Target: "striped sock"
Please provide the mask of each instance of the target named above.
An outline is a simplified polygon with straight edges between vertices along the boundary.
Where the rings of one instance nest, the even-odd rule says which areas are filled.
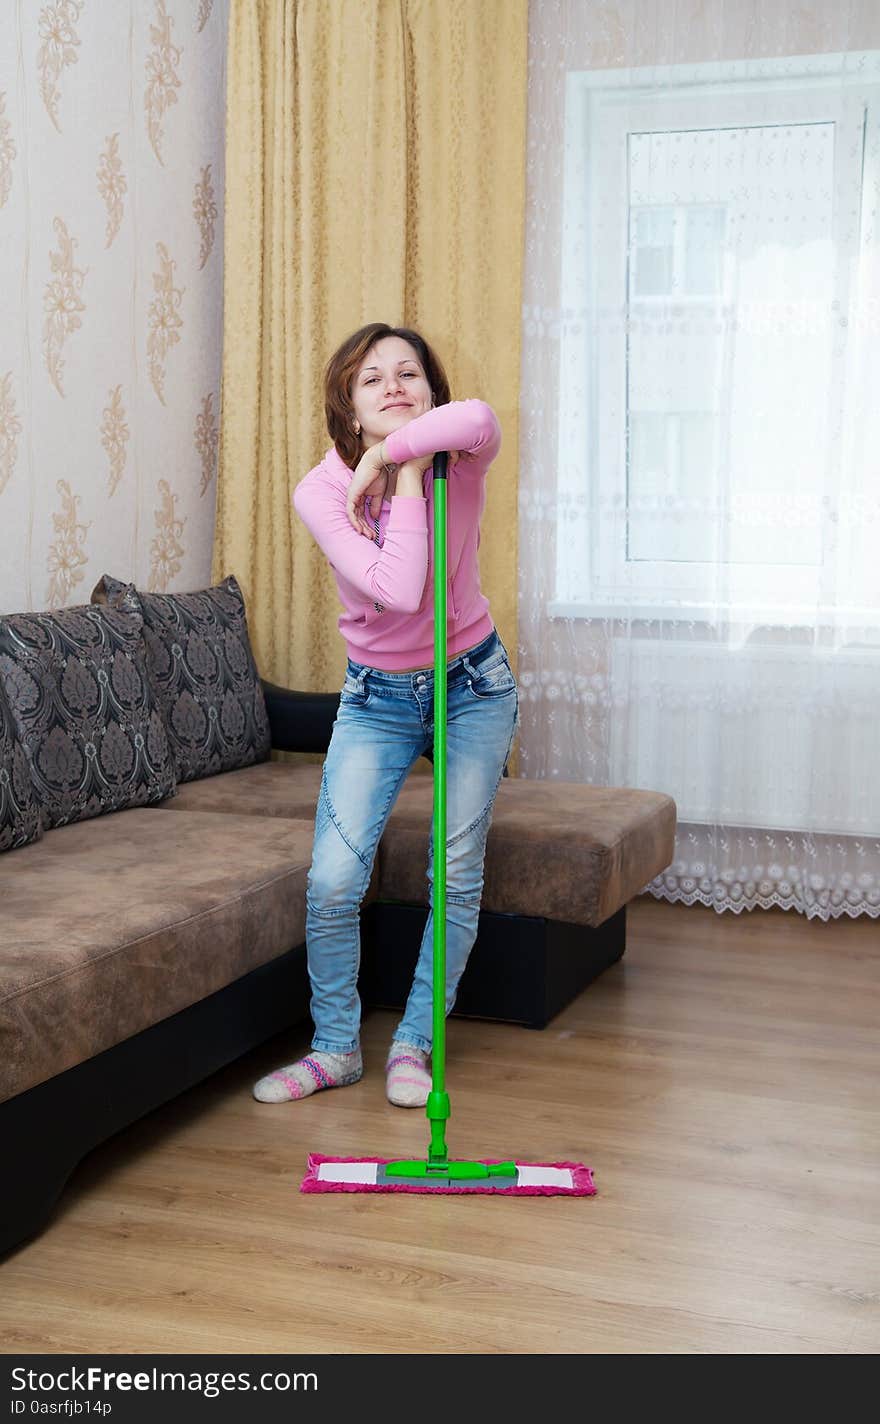
[[[429,1054],[414,1045],[395,1040],[391,1046],[386,1064],[386,1096],[393,1105],[404,1107],[418,1107],[426,1104],[431,1085],[431,1073],[427,1066]]]
[[[253,1087],[253,1095],[258,1101],[273,1103],[300,1099],[326,1088],[345,1086],[360,1081],[363,1069],[360,1049],[348,1054],[336,1054],[319,1051],[313,1051],[302,1059],[273,1071],[259,1080]]]

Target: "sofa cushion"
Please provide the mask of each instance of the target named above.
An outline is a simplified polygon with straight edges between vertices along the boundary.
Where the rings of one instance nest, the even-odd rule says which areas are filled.
[[[161,809],[188,811],[193,810],[288,818],[306,818],[313,821],[316,812],[322,777],[322,766],[318,764],[295,764],[269,761],[262,764],[209,779],[180,786],[174,798],[161,804]]]
[[[170,816],[139,809],[56,829],[17,855],[13,873],[1,869],[3,913],[0,917],[0,1102],[79,1063],[192,1004],[305,940],[305,887],[312,840],[312,823],[194,813]]]
[[[31,779],[45,830],[127,807],[150,804],[174,794],[175,778],[171,752],[160,712],[155,704],[146,668],[142,615],[130,597],[121,597],[117,608],[83,606],[0,617],[0,675],[18,733],[27,755]]]
[[[482,906],[485,910],[531,916],[597,927],[648,885],[674,859],[676,804],[664,793],[626,788],[598,788],[580,784],[505,778],[499,785],[487,842]],[[166,807],[185,811],[192,808],[266,816],[314,817],[323,767],[272,762],[182,789]],[[433,809],[433,776],[411,771],[399,794],[382,837],[378,858],[380,899],[427,905],[427,855]]]
[[[674,856],[676,804],[668,795],[653,791],[509,778],[499,784],[487,842],[482,909],[599,927],[669,865]],[[432,779],[410,776],[402,789],[381,841],[379,898],[427,905],[427,843],[432,817]]]
[[[219,585],[196,592],[159,594],[137,591],[136,596],[143,611],[149,671],[172,746],[178,782],[186,782],[258,763],[270,756],[270,730],[262,687],[250,646],[243,595],[236,579],[230,576]],[[133,587],[105,574],[92,592],[92,603],[115,605]]]
[[[17,848],[36,840],[43,834],[39,807],[31,782],[26,755],[0,680],[0,852]]]

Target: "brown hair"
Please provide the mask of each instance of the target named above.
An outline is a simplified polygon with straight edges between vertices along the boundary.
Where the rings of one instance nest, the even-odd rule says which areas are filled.
[[[328,431],[341,458],[353,470],[363,454],[360,438],[352,429],[353,411],[351,392],[355,375],[369,350],[381,339],[392,336],[400,338],[409,343],[417,353],[437,406],[448,403],[451,397],[447,378],[442,365],[432,348],[418,332],[402,327],[392,327],[384,323],[371,323],[357,330],[342,343],[330,359],[325,372],[325,410]]]

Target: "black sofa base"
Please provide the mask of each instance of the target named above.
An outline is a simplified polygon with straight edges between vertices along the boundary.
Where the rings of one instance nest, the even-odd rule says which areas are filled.
[[[597,929],[529,917],[481,911],[477,938],[460,984],[453,1013],[461,1016],[510,1022],[541,1029],[598,975],[623,956],[625,946],[626,906]],[[360,991],[363,1002],[374,1006],[402,1008],[408,994],[428,913],[426,908],[394,902],[375,902],[363,922]]]
[[[308,1015],[309,995],[305,945],[301,945],[186,1009],[0,1105],[0,1136],[6,1168],[0,1182],[0,1253],[7,1252],[42,1228],[71,1173],[86,1154],[111,1136],[210,1076],[285,1027]]]
[[[20,1244],[43,1227],[74,1168],[97,1145],[309,1014],[309,991],[305,946],[300,945],[200,1002],[0,1105],[0,1135],[6,1169],[0,1180],[0,1255]],[[625,907],[597,930],[522,917],[482,912],[477,940],[460,987],[455,1014],[542,1027],[583,988],[624,953]],[[362,915],[361,997],[366,1006],[398,1007],[405,1001],[428,911],[417,906],[374,902]]]

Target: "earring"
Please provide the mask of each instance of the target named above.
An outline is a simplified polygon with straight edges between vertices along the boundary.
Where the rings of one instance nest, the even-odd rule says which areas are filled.
[[[355,435],[359,435],[361,430],[360,422],[355,421],[353,426],[353,430]]]

